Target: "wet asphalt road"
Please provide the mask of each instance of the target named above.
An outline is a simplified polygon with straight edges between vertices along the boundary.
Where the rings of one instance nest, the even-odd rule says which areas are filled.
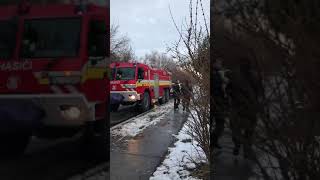
[[[0,160],[0,180],[20,180],[24,179],[39,180],[65,180],[83,173],[90,169],[107,163],[93,158],[83,150],[80,144],[80,140],[79,135],[75,137],[56,140],[50,140],[34,138],[31,141],[24,155],[8,160]],[[151,133],[152,136],[144,140],[141,135],[134,139],[130,140],[128,146],[126,147],[130,152],[132,154],[127,156],[131,157],[131,162],[137,161],[137,164],[146,162],[140,158],[138,154],[134,154],[135,151],[133,150],[137,143],[143,145],[142,153],[148,153],[142,156],[140,156],[149,161],[154,168],[161,162],[162,155],[166,153],[168,147],[173,140],[171,134],[176,133],[181,129],[183,120],[180,114],[175,114],[174,116],[158,124],[161,128]],[[118,112],[110,113],[111,119],[111,125],[118,123],[140,114],[133,106],[125,106],[120,108]],[[152,140],[156,135],[160,135],[156,138],[158,143],[164,144],[163,148],[158,148],[152,145]],[[112,154],[113,157],[120,158],[121,155]],[[112,164],[121,166],[124,164],[118,162]],[[150,129],[146,129],[146,134],[150,133]],[[151,153],[156,150],[160,150],[159,153]],[[106,179],[109,179],[108,174]]]
[[[100,160],[96,160],[92,158],[82,150],[80,144],[79,137],[72,138],[59,140],[47,140],[33,139],[26,152],[23,156],[15,159],[5,160],[0,160],[0,180],[22,180],[26,179],[35,180],[65,180],[74,175],[85,171],[102,163],[104,163]]]
[[[176,111],[176,112],[172,110],[165,119],[162,119],[159,123],[154,126],[150,126],[146,129],[140,134],[135,137],[131,138],[112,137],[111,141],[111,145],[110,176],[111,180],[144,180],[149,178],[160,164],[167,153],[168,147],[173,144],[175,140],[172,135],[178,133],[182,127],[186,119],[187,115],[186,113]]]
[[[234,156],[233,155],[233,145],[231,137],[231,132],[227,130],[226,131],[223,136],[219,141],[219,142],[222,147],[222,149],[217,151],[215,154],[214,165],[215,168],[214,173],[214,180],[249,180],[254,174],[252,170],[253,163],[248,160],[243,159],[243,153],[242,148],[238,157]]]
[[[110,112],[110,125],[112,126],[124,121],[140,114],[141,113],[137,111],[137,108],[135,108],[135,105],[126,106],[122,106],[122,105],[118,108],[120,109],[116,112]]]

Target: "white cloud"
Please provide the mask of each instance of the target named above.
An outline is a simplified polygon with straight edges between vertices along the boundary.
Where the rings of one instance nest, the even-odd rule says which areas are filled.
[[[131,38],[133,48],[137,56],[144,56],[144,53],[159,49],[166,49],[166,45],[172,45],[179,37],[171,19],[168,7],[170,6],[173,13],[174,18],[180,28],[181,20],[188,16],[189,6],[189,1],[185,0],[136,0],[132,1],[126,0],[111,0],[111,23],[116,22],[120,27],[120,32],[124,34],[128,34],[129,38]],[[207,4],[204,8],[208,13],[209,17],[209,0],[203,0],[203,2]]]
[[[148,20],[149,23],[152,24],[156,24],[157,20],[155,18],[149,17]]]

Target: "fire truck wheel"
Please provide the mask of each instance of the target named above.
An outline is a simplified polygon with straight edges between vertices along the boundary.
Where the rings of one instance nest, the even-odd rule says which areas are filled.
[[[112,104],[111,106],[110,104],[111,110],[112,112],[116,112],[119,108],[120,104]]]
[[[106,125],[106,121],[104,120],[98,120],[94,122],[89,122],[86,127],[86,129],[83,135],[83,143],[86,155],[89,158],[94,158],[108,160],[109,157],[107,151],[108,153],[109,141],[109,136]]]
[[[1,140],[0,157],[3,158],[17,157],[18,156],[23,155],[23,154],[29,143],[31,137],[31,133],[27,132],[19,132],[21,133],[17,133],[11,134],[1,135]]]
[[[140,107],[142,112],[148,111],[150,108],[151,107],[150,102],[150,96],[148,92],[145,92],[143,98],[142,103],[141,101],[141,105]]]
[[[162,98],[159,98],[159,104],[161,105],[165,103],[166,102],[165,97],[164,95]]]

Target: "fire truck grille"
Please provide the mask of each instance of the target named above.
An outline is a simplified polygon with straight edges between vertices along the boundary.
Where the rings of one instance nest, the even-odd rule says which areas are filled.
[[[51,87],[50,85],[50,88],[52,92],[52,93],[57,94],[66,94],[64,93],[71,94],[78,94],[80,93],[78,89],[77,88],[77,87],[71,85],[67,85],[63,86],[52,85]]]

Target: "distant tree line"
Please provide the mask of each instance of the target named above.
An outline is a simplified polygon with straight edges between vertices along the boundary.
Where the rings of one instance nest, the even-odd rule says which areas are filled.
[[[111,27],[110,34],[110,40],[111,50],[110,48],[111,56],[111,62],[119,61],[126,62],[130,61],[135,59],[135,55],[131,45],[131,41],[129,37],[125,35],[121,34],[119,28],[121,26],[113,24]]]

